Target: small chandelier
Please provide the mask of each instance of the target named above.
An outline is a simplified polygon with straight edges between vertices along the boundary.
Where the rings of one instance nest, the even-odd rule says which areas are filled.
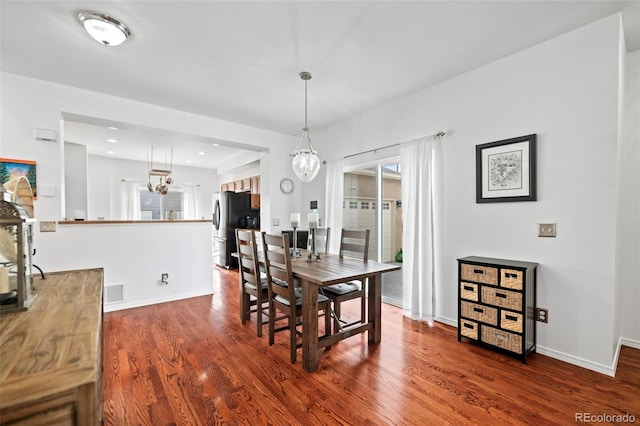
[[[153,145],[151,148],[151,155],[150,160],[148,156],[148,172],[149,180],[147,186],[148,191],[153,193],[155,188],[155,192],[162,196],[166,195],[168,192],[168,186],[173,183],[173,179],[171,176],[172,171],[173,151],[172,147],[171,154],[171,162],[166,164],[166,169],[160,169],[154,168],[153,159]],[[159,176],[159,183],[154,187],[151,181],[152,176]]]
[[[82,22],[87,32],[97,41],[106,46],[117,46],[124,42],[132,34],[127,26],[119,20],[108,15],[96,12],[86,11],[78,14],[79,21]]]
[[[305,119],[303,131],[294,150],[290,155],[292,158],[292,166],[295,173],[302,182],[311,182],[316,176],[320,168],[320,160],[316,152],[313,148],[309,136],[309,130],[307,122],[307,81],[313,77],[310,72],[300,72],[300,78],[305,81]],[[302,147],[299,146],[303,143]]]

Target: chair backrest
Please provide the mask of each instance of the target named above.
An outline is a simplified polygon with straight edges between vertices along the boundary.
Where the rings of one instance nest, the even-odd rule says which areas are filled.
[[[342,229],[341,236],[340,252],[339,253],[340,257],[350,257],[360,259],[364,262],[368,261],[369,242],[370,230],[368,229],[363,231],[359,230],[350,230]]]
[[[270,298],[272,298],[278,295],[285,298],[291,302],[291,306],[295,308],[295,288],[289,246],[289,236],[285,233],[281,235],[272,235],[262,232],[262,239],[265,267],[266,272]]]
[[[244,229],[237,228],[236,231],[236,243],[239,260],[239,271],[243,286],[245,283],[249,283],[253,285],[259,290],[261,286],[259,262],[257,251],[256,239],[254,230]]]
[[[307,245],[309,230],[299,230],[299,228],[296,232],[297,236],[297,248],[302,249],[307,249]],[[281,234],[287,234],[289,238],[289,247],[292,248],[294,240],[293,237],[293,230],[283,230]]]
[[[312,243],[311,239],[315,232],[315,251],[318,253],[322,253],[326,254],[329,248],[330,228],[315,228],[315,230],[309,232],[309,240],[308,247],[311,247]]]

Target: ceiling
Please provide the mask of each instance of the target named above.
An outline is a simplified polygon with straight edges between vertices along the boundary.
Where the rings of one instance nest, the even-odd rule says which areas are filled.
[[[0,1],[0,65],[4,71],[297,136],[304,122],[304,84],[298,75],[301,70],[314,74],[308,85],[309,123],[312,131],[338,123],[407,94],[484,65],[622,10],[628,51],[640,48],[640,2],[631,1],[308,1]],[[230,147],[231,141],[218,141],[184,135],[160,133],[158,129],[144,129],[120,122],[121,130],[110,131],[120,136],[113,155],[125,158],[130,147],[138,145],[136,159],[145,160],[152,140],[158,145],[166,137],[174,148],[175,163],[215,168],[248,147]],[[132,37],[119,47],[104,47],[90,38],[76,18],[79,11],[95,10],[119,18],[131,29]],[[107,123],[94,117],[66,117],[71,123],[65,130],[65,140],[88,145],[90,152],[107,156],[104,136]]]

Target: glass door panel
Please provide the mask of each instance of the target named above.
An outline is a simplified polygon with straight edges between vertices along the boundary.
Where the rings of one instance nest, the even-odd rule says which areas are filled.
[[[398,161],[387,163],[380,163],[371,167],[352,170],[344,173],[343,225],[344,229],[370,230],[369,253],[370,259],[387,263],[394,263],[401,264],[401,247],[402,241],[401,192],[400,188],[401,176]],[[382,287],[382,297],[384,302],[402,306],[402,294],[401,271],[395,271],[383,274]],[[339,238],[338,232],[335,237]]]
[[[401,191],[401,174],[399,161],[381,164],[379,168],[382,175],[382,225],[380,231],[380,236],[382,243],[381,251],[382,255],[380,261],[387,263],[392,263],[402,266],[402,214]],[[402,270],[382,274],[382,297],[384,302],[400,306],[402,305]]]

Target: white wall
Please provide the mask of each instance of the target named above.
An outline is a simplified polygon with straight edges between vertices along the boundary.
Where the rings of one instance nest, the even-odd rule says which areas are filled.
[[[211,227],[210,223],[174,222],[160,225],[145,223],[58,225],[56,233],[41,233],[35,242],[39,252],[34,258],[34,263],[41,267],[46,264],[45,271],[67,270],[104,267],[104,285],[125,284],[125,299],[123,303],[113,303],[105,306],[105,311],[115,310],[209,294],[213,292],[213,278],[211,262]],[[160,282],[162,273],[169,273],[169,284],[165,285]],[[56,253],[40,250],[55,244]]]
[[[86,146],[73,143],[64,142],[65,180],[64,184],[65,190],[65,207],[66,217],[70,220],[74,219],[74,211],[84,211],[86,216],[88,192],[87,177],[87,150]]]
[[[2,72],[0,76],[0,108],[2,112],[0,127],[0,157],[36,160],[38,185],[55,188],[55,196],[39,197],[34,203],[36,218],[40,221],[56,221],[64,218],[64,140],[63,113],[74,114],[230,141],[240,144],[266,148],[270,154],[261,153],[261,185],[263,200],[261,214],[269,217],[284,217],[291,209],[292,198],[282,194],[277,190],[280,177],[291,174],[288,154],[298,141],[295,137],[238,124],[107,95]],[[36,229],[35,242],[38,251],[33,261],[46,272],[86,267],[105,267],[105,285],[122,282],[139,287],[128,292],[127,306],[142,305],[169,297],[178,298],[203,293],[202,285],[212,292],[211,255],[211,225],[207,224],[177,224],[148,224],[143,227],[127,227],[120,229],[110,225],[59,225],[56,233],[41,233]],[[103,216],[99,211],[112,213],[112,207],[120,197],[112,190],[109,205],[104,202],[89,201],[92,217]],[[59,132],[58,142],[35,141],[33,133],[35,128],[53,129]],[[157,280],[161,272],[170,272],[176,287],[157,288]],[[90,178],[91,184],[108,186],[110,182],[105,179],[109,165],[104,165],[102,178],[94,176]]]
[[[620,145],[618,159],[618,175],[619,183],[617,245],[616,249],[617,273],[617,298],[619,329],[619,336],[625,344],[640,348],[640,288],[637,277],[637,269],[640,262],[640,75],[640,50],[625,55],[624,82],[624,94],[621,106],[622,110],[620,122]]]
[[[444,203],[445,218],[440,227],[444,240],[443,282],[438,283],[437,315],[443,322],[455,322],[457,317],[457,257],[476,255],[538,262],[538,306],[549,309],[549,324],[537,323],[538,351],[589,368],[611,374],[614,348],[614,272],[616,221],[616,149],[617,137],[619,16],[612,16],[478,69],[451,79],[354,118],[344,123],[316,134],[316,147],[329,159],[408,140],[443,130],[454,131],[444,139],[445,198]],[[538,134],[538,202],[475,204],[475,145],[525,135]],[[557,223],[558,238],[536,238],[536,223]]]

